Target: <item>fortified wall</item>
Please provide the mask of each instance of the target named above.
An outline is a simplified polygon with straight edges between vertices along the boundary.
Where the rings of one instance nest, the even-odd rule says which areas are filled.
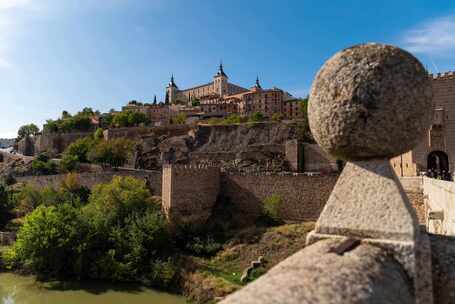
[[[72,143],[81,138],[88,136],[92,134],[92,132],[72,132],[70,133],[44,133],[40,135],[33,137],[27,137],[18,142],[18,152],[23,155],[30,156],[37,155],[44,152],[48,152],[56,155],[61,153]]]
[[[451,172],[455,172],[455,98],[455,72],[447,72],[429,75],[432,79],[433,103],[433,112],[429,130],[424,135],[417,145],[410,151],[396,157],[391,160],[394,169],[398,176],[416,176],[421,172],[431,169],[437,172],[442,171]]]
[[[162,175],[160,171],[136,170],[120,170],[116,171],[112,171],[85,173],[78,173],[80,185],[91,188],[98,184],[111,182],[114,176],[131,176],[139,179],[143,179],[146,181],[154,195],[161,195],[162,185],[161,178],[162,180]],[[66,174],[57,174],[59,175],[37,176],[32,176],[16,177],[16,182],[32,184],[41,188],[49,186],[54,187],[59,187],[66,177]]]
[[[209,218],[218,196],[220,189],[220,172],[219,168],[213,167],[192,166],[176,165],[167,165],[163,167],[162,194],[162,207],[170,223],[177,225],[184,225],[188,224],[195,225],[204,225]]]

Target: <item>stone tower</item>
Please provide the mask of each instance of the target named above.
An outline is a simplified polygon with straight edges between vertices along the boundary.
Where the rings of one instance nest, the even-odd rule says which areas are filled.
[[[177,95],[179,90],[174,80],[174,76],[172,75],[169,83],[166,88],[166,103],[175,103],[177,100]]]
[[[228,76],[224,73],[222,62],[219,67],[219,69],[217,73],[214,77],[214,81],[213,81],[215,93],[222,97],[229,92],[227,92],[228,82]]]

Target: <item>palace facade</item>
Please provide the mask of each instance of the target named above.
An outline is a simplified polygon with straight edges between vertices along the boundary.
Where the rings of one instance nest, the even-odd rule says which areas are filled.
[[[201,85],[185,89],[179,89],[175,81],[174,75],[171,76],[171,80],[166,87],[164,103],[157,103],[156,96],[153,103],[147,104],[138,103],[134,101],[123,107],[123,110],[139,111],[145,113],[155,125],[164,125],[169,123],[170,119],[182,113],[193,119],[212,117],[225,117],[231,114],[236,114],[247,117],[256,112],[260,112],[266,117],[271,118],[274,114],[278,114],[281,119],[296,119],[301,116],[300,105],[300,101],[288,93],[278,88],[264,89],[261,87],[258,77],[253,87],[248,89],[229,82],[229,77],[224,71],[223,65],[221,63],[217,72],[213,77],[211,82]]]

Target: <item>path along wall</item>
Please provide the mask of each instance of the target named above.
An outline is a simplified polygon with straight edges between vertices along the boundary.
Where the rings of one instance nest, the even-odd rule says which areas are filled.
[[[423,189],[425,197],[426,216],[426,220],[427,231],[431,233],[455,236],[455,182],[444,181],[436,179],[424,177],[423,180]]]

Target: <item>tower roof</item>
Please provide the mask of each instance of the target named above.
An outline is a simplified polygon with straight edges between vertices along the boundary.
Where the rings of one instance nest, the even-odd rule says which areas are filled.
[[[222,61],[219,66],[219,69],[216,75],[216,77],[221,76],[228,77],[225,73],[224,71]]]
[[[259,81],[259,77],[257,76],[255,84],[256,89],[257,88],[261,88],[260,82]]]
[[[178,88],[176,84],[175,83],[173,73],[171,76],[171,79],[168,85],[168,87],[173,87]]]

